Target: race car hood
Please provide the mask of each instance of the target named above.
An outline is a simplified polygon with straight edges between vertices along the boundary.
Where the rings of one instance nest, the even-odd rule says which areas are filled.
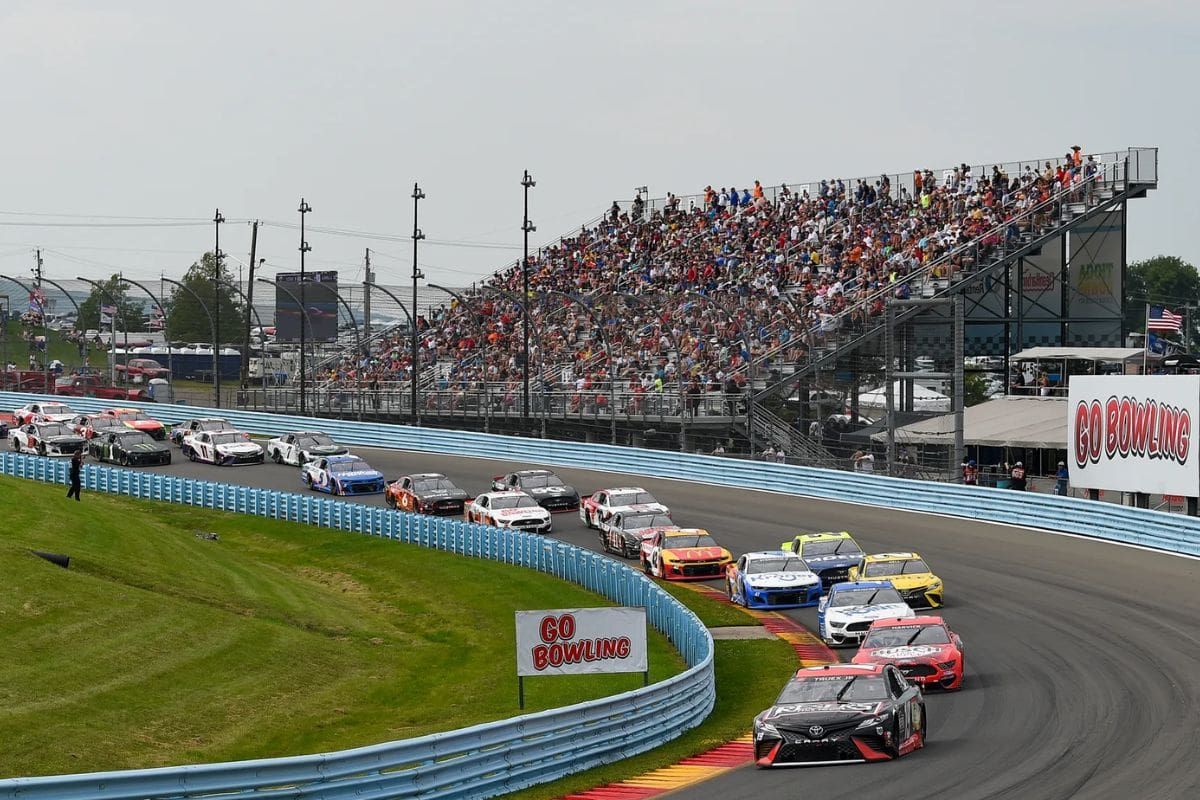
[[[162,423],[155,420],[126,420],[122,424],[130,428],[141,431],[151,431],[163,428]]]
[[[343,455],[349,452],[348,448],[336,445],[319,445],[303,449],[305,453],[315,456]]]
[[[862,606],[850,606],[826,608],[826,620],[851,622],[862,621],[872,621],[876,619],[897,618],[906,618],[916,616],[911,608],[906,603]]]
[[[810,585],[820,583],[820,578],[811,572],[786,571],[782,572],[760,573],[744,576],[745,583],[750,587],[764,589],[776,589]]]
[[[367,470],[357,470],[345,472],[340,472],[331,474],[331,478],[338,480],[370,480],[382,478],[382,473],[373,469]]]
[[[903,662],[907,663],[926,662],[944,662],[954,659],[956,655],[954,645],[918,645],[883,647],[866,649],[861,647],[854,660],[857,663],[890,663]]]
[[[926,587],[936,582],[937,578],[931,573],[916,573],[882,578],[879,580],[886,580],[893,584],[893,586],[899,590],[909,590]]]
[[[634,529],[626,529],[621,532],[632,538],[637,538],[643,541],[650,539],[657,533],[661,531],[674,529],[674,526],[657,526],[653,527]]]
[[[497,518],[506,520],[511,519],[534,516],[541,517],[549,517],[550,512],[538,506],[534,507],[502,509],[493,509],[489,512]]]
[[[575,489],[570,486],[551,486],[527,489],[522,490],[533,496],[551,496],[572,495],[576,494]]]
[[[256,454],[261,452],[261,447],[255,443],[249,442],[244,442],[240,443],[236,443],[220,444],[215,446],[218,452],[226,453],[247,454]]]
[[[428,500],[435,501],[449,499],[465,499],[469,496],[464,490],[451,490],[439,489],[418,493],[422,500]]]
[[[722,547],[708,547],[676,548],[664,548],[662,552],[664,556],[677,561],[707,561],[723,559],[730,559],[731,555]]]
[[[814,572],[826,569],[835,569],[856,566],[861,563],[862,555],[845,555],[836,554],[832,555],[828,555],[805,557],[801,558]]]
[[[48,444],[58,445],[80,443],[85,443],[85,438],[74,434],[43,437],[40,434],[36,436],[40,441],[44,441]]]
[[[814,725],[820,725],[826,727],[836,726],[867,718],[873,715],[879,707],[880,703],[838,702],[817,702],[773,706],[760,719],[764,722],[780,727],[792,729],[805,729]]]
[[[74,418],[75,414],[42,414],[38,415],[30,415],[33,416],[39,416],[43,419],[48,421],[55,422],[68,423]]]

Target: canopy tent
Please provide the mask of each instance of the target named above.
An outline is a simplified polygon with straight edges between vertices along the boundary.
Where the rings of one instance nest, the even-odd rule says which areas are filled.
[[[1122,363],[1141,362],[1145,351],[1141,348],[1087,347],[1047,347],[1039,346],[1020,351],[1010,357],[1010,361],[1052,360],[1056,361],[1071,360],[1098,362],[1118,362]]]
[[[1063,398],[1043,397],[1001,397],[964,409],[964,444],[972,446],[985,446],[1044,449],[1066,449],[1068,404]],[[910,443],[953,445],[954,435],[954,415],[942,415],[899,427],[895,433],[896,442],[904,444]],[[886,431],[871,435],[874,441],[887,442],[887,435]]]
[[[913,411],[949,411],[951,407],[951,398],[932,389],[913,384]],[[869,392],[861,394],[858,399],[860,408],[886,408],[886,387],[880,387]],[[896,381],[893,385],[893,401],[897,410],[900,406],[902,394],[901,381]]]

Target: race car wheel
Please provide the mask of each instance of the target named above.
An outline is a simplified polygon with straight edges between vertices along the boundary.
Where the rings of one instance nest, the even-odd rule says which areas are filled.
[[[580,505],[579,513],[580,521],[589,529],[593,527],[584,507]]]
[[[648,561],[643,557],[641,560],[641,564],[643,572],[648,575],[652,574]]]
[[[277,464],[282,464],[283,459],[279,450],[274,450],[271,455],[273,461]]]
[[[46,456],[46,448],[44,443],[39,442],[37,447],[37,451],[40,456]]]
[[[313,481],[311,475],[306,473],[303,477],[303,481],[307,489],[312,490],[313,488]]]
[[[119,462],[121,466],[127,467],[129,464],[129,457],[127,453],[122,453],[119,458]]]
[[[385,505],[389,508],[394,510],[397,506],[394,496],[390,492],[385,494]]]
[[[197,461],[197,456],[195,450],[192,448],[188,447],[183,449],[191,462]]]
[[[21,448],[18,440],[14,437],[11,442],[12,448],[16,452],[20,452]]]

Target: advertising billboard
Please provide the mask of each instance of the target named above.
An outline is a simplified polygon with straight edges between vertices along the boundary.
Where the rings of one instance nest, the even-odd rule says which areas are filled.
[[[299,342],[302,317],[299,304],[302,299],[307,310],[305,337],[307,341],[318,343],[331,343],[337,341],[338,327],[338,271],[310,271],[305,273],[305,281],[301,292],[301,273],[277,273],[274,280],[277,284],[275,310],[276,342],[291,343]]]
[[[1119,376],[1072,376],[1069,386],[1068,435],[1070,483],[1073,487],[1200,497],[1200,466],[1192,444],[1200,411],[1200,376],[1185,375]]]
[[[517,676],[644,672],[648,669],[645,608],[616,607],[606,608],[565,609],[516,612]]]

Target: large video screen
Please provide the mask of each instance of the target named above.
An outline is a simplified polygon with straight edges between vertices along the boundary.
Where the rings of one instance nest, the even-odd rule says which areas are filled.
[[[338,271],[315,271],[307,272],[302,286],[300,273],[277,273],[274,280],[280,285],[276,292],[275,321],[277,342],[299,342],[302,318],[299,303],[302,299],[307,309],[305,337],[308,342],[336,342],[338,331],[338,301],[336,295],[338,287]]]

